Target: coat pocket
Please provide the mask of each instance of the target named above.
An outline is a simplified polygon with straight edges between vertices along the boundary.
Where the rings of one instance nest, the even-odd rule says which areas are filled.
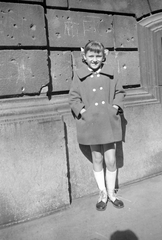
[[[84,113],[82,115],[82,119],[87,122],[94,122],[95,119],[98,119],[98,117],[100,114],[99,108],[98,110],[96,107],[97,106],[91,106],[89,107],[88,107]]]
[[[93,118],[92,117],[91,110],[90,112],[88,108],[82,115],[82,120],[88,122],[90,122]]]
[[[118,121],[119,119],[119,115],[116,113],[118,113],[118,109],[114,108],[112,105],[108,105],[108,111],[109,117],[111,120],[112,121]]]

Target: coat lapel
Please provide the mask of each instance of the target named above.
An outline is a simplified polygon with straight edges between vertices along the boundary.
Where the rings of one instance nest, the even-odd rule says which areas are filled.
[[[109,76],[113,77],[114,73],[114,72],[111,66],[110,66],[106,63],[105,63],[102,68],[100,72],[100,74]]]
[[[76,71],[77,74],[81,81],[82,80],[83,80],[92,74],[92,72],[88,69],[87,65],[84,64],[81,68]],[[113,70],[109,65],[105,64],[103,64],[103,66],[100,72],[100,74],[105,75],[106,75],[112,78],[114,74],[113,71]]]

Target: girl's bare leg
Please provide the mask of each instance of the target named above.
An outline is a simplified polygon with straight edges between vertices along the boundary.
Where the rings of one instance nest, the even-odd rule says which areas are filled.
[[[103,161],[102,146],[100,145],[92,145],[90,146],[92,154],[93,166],[93,170],[97,172],[100,172],[103,168]]]
[[[105,162],[107,169],[112,172],[116,171],[116,153],[115,144],[113,143],[109,143],[111,144],[104,144],[103,147]]]
[[[98,201],[96,205],[97,210],[102,211],[106,209],[107,203],[107,193],[105,184],[105,180],[103,168],[103,161],[102,146],[100,145],[92,145],[91,148],[93,163],[93,171],[95,179],[97,183],[98,187],[100,191],[100,193]]]

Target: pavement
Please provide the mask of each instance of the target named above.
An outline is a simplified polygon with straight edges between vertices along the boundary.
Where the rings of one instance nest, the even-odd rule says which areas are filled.
[[[0,229],[0,240],[162,240],[162,175],[158,175],[132,184],[121,187],[117,194],[120,199],[124,201],[125,207],[122,209],[117,209],[109,202],[105,211],[98,212],[95,207],[98,196],[96,195],[81,198],[74,200],[70,207],[60,211],[56,212],[51,215],[27,222]]]

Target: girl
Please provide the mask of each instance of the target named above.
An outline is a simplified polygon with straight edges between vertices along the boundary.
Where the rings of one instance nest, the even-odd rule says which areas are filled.
[[[108,199],[115,207],[120,208],[124,207],[123,202],[115,197],[114,195],[116,176],[116,166],[115,143],[122,140],[122,134],[120,113],[122,113],[124,93],[121,83],[113,77],[113,70],[108,64],[104,64],[108,50],[107,51],[100,42],[95,41],[91,41],[86,44],[84,49],[82,49],[83,57],[83,66],[79,69],[75,71],[74,76],[69,94],[69,102],[72,112],[76,119],[77,137],[79,144],[90,145],[92,155],[94,176],[100,191],[98,200],[95,208],[100,211],[105,210],[107,205]],[[103,158],[106,165],[106,186],[105,184],[105,180],[103,168]]]

